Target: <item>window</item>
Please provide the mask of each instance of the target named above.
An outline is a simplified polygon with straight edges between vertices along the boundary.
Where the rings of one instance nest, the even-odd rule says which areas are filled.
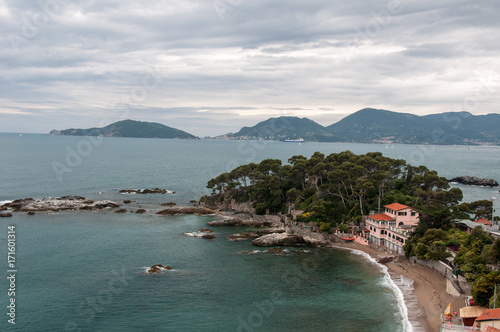
[[[407,212],[398,212],[398,215],[401,216],[406,216],[407,214]]]
[[[401,221],[398,225],[398,227],[400,227],[404,225],[403,221],[402,223]]]
[[[416,212],[414,211],[412,211],[411,214],[411,216],[416,216]]]

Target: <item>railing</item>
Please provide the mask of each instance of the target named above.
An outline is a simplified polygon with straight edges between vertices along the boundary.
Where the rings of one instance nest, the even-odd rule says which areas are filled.
[[[444,322],[441,327],[440,332],[470,332],[475,331],[473,332],[480,331],[482,330],[480,328],[465,326],[453,324],[445,322]]]

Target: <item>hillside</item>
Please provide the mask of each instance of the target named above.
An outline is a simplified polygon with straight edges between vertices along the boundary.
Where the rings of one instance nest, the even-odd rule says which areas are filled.
[[[196,139],[197,137],[181,130],[166,126],[162,124],[150,122],[145,122],[130,120],[123,120],[109,125],[102,128],[78,129],[53,130],[49,133],[52,135],[88,136],[120,137],[149,138],[171,138],[192,139]]]
[[[500,144],[500,114],[494,114],[475,116],[467,112],[452,112],[422,116],[405,113],[398,113],[385,110],[366,108],[351,115],[332,125],[326,127],[327,131],[340,137],[345,141],[352,142],[387,142],[411,144],[478,144],[486,142]]]
[[[230,137],[241,139],[250,139],[259,138],[273,140],[298,139],[302,138],[308,141],[336,141],[335,136],[325,130],[325,128],[319,124],[307,118],[289,117],[283,117],[271,118],[259,123],[252,127],[244,127],[236,133],[226,135]]]
[[[307,141],[332,142],[379,143],[434,144],[460,145],[465,144],[500,144],[500,114],[492,114],[475,116],[467,112],[451,112],[421,116],[405,113],[400,113],[379,109],[365,108],[344,118],[335,124],[325,127],[307,118],[289,117],[270,118],[251,127],[244,127],[238,132],[226,136],[237,139],[268,139],[279,140],[303,138]]]

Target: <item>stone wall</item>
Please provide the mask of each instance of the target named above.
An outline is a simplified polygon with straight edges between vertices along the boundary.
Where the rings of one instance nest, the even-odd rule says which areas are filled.
[[[449,266],[441,261],[429,260],[421,260],[414,256],[409,258],[410,262],[422,265],[433,269],[437,271],[448,279],[455,289],[462,294],[471,295],[471,283],[467,282],[465,278],[461,276],[456,277],[453,273],[453,269]],[[447,292],[452,295],[455,295],[454,291],[448,292],[447,288]]]

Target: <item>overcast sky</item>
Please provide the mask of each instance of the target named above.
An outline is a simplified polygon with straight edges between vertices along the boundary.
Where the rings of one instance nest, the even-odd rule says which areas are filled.
[[[91,0],[0,0],[0,132],[48,132],[52,129],[97,127],[128,118],[137,120],[158,122],[187,131],[198,136],[213,136],[235,131],[268,118],[285,115],[307,117],[323,125],[329,125],[366,106],[422,115],[450,111],[466,111],[476,114],[499,113],[500,97],[500,19],[500,0],[359,0],[343,1],[321,0],[185,0],[169,1]]]

